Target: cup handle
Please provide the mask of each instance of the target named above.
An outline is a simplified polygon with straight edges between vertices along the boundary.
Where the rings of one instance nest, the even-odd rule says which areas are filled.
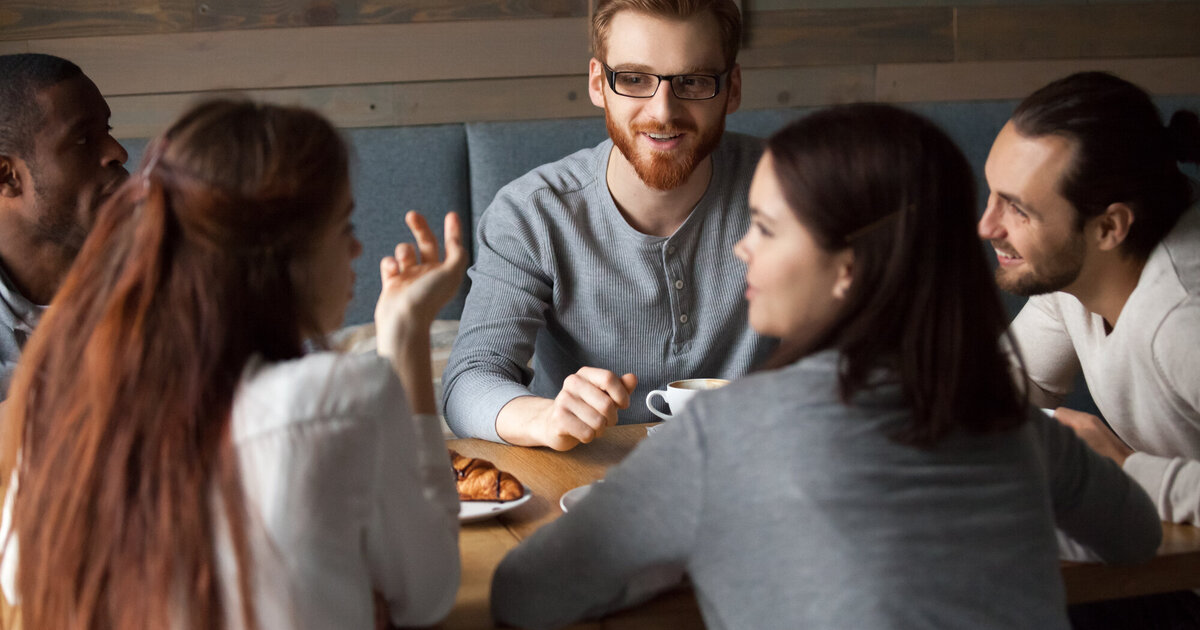
[[[668,420],[674,417],[670,414],[664,413],[655,408],[651,403],[652,398],[656,395],[662,399],[663,403],[668,404],[665,397],[666,391],[664,390],[654,390],[646,395],[645,404],[649,411],[663,420]]]

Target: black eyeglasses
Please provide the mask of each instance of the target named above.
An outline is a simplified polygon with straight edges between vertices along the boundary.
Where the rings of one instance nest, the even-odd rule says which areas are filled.
[[[635,98],[653,98],[662,80],[668,82],[675,97],[686,100],[705,100],[713,98],[719,93],[722,78],[727,72],[719,74],[697,74],[659,75],[645,72],[617,71],[602,63],[610,89],[620,95]]]

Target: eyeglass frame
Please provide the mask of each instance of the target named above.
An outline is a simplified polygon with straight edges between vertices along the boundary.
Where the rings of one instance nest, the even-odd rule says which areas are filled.
[[[623,97],[644,99],[654,97],[664,80],[670,85],[671,93],[674,97],[681,100],[698,101],[711,100],[720,94],[723,80],[732,71],[728,70],[717,74],[703,73],[684,73],[672,75],[662,75],[649,72],[628,70],[624,71],[614,70],[604,62],[600,62],[605,72],[608,85],[614,93]],[[716,86],[712,95],[701,98],[692,98],[681,96],[674,91],[673,78],[689,76],[709,77],[715,80]],[[637,74],[655,77],[658,81],[652,93],[645,96],[637,96],[625,94],[618,91],[615,86],[616,75],[622,73]]]

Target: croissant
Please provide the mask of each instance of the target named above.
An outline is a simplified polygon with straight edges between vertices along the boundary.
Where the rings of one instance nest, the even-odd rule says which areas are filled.
[[[453,450],[449,450],[452,465],[456,478],[456,484],[460,501],[512,501],[524,495],[523,485],[511,474],[500,470],[490,461],[478,458],[465,457]]]

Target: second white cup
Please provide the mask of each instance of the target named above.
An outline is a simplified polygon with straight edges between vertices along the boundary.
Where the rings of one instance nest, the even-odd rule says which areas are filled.
[[[653,390],[647,394],[645,402],[647,408],[654,414],[664,420],[671,419],[674,415],[679,413],[695,394],[701,391],[718,388],[728,384],[729,380],[714,378],[696,378],[670,382],[665,390]],[[651,401],[657,396],[662,399],[670,408],[670,413],[665,413],[655,408]]]

